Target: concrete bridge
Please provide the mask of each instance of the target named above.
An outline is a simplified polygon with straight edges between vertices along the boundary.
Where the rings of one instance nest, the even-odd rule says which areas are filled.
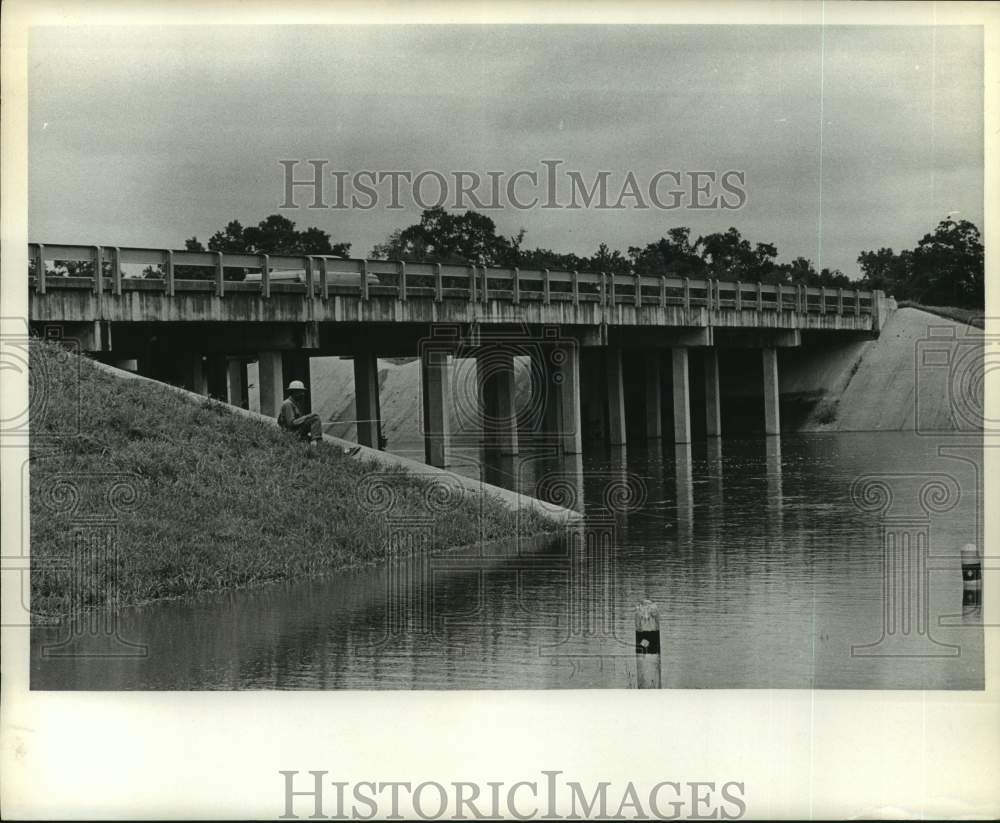
[[[609,443],[622,446],[628,438],[626,399],[642,404],[639,437],[663,437],[665,396],[670,400],[673,441],[684,444],[692,439],[689,361],[698,355],[707,437],[721,437],[719,353],[728,349],[760,350],[765,432],[780,434],[778,350],[878,335],[886,314],[886,297],[878,292],[643,275],[621,275],[297,256],[95,246],[29,244],[29,319],[38,335],[77,339],[81,348],[102,360],[129,366],[143,374],[246,406],[248,363],[257,361],[261,412],[275,415],[289,379],[308,380],[310,356],[345,355],[353,358],[359,442],[378,448],[379,406],[378,356],[420,356],[422,363],[422,429],[427,463],[446,466],[453,441],[449,417],[454,391],[469,401],[459,406],[480,417],[487,447],[511,455],[527,444],[553,444],[566,453],[581,453],[585,437],[584,406]],[[529,357],[532,388],[528,409],[514,409],[514,356]],[[451,375],[455,358],[476,358],[474,386],[458,385]]]

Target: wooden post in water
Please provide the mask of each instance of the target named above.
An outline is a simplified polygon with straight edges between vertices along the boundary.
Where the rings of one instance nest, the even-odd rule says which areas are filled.
[[[963,615],[976,615],[981,606],[982,588],[982,576],[981,559],[976,544],[969,544],[963,546],[961,550],[961,566],[963,582]]]
[[[660,635],[658,609],[652,601],[645,599],[635,607],[635,621],[637,689],[661,689]]]

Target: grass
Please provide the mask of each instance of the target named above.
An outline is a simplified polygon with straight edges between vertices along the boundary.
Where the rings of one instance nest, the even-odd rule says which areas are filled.
[[[982,329],[984,328],[984,311],[980,309],[972,309],[953,307],[929,306],[906,300],[898,301],[899,308],[912,307],[949,319]]]
[[[90,608],[116,608],[196,593],[308,578],[386,559],[392,517],[433,519],[433,548],[441,550],[490,539],[555,530],[555,524],[535,512],[514,512],[493,497],[460,495],[443,514],[429,479],[348,457],[328,443],[313,449],[265,422],[239,417],[214,401],[195,402],[165,387],[117,377],[49,342],[32,341],[29,385],[32,403],[30,480],[32,614],[40,620]],[[51,565],[68,559],[77,534],[107,534],[109,524],[116,530],[117,564],[88,558],[79,572],[89,581],[80,597],[71,591],[72,575]],[[390,513],[376,512],[369,501],[381,497],[395,500]]]

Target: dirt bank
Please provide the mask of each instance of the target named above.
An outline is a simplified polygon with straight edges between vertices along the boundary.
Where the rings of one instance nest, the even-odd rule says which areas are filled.
[[[557,529],[554,521],[534,507],[508,505],[507,497],[474,487],[471,493],[393,457],[349,457],[340,443],[323,443],[315,449],[278,430],[274,422],[179,389],[126,374],[67,352],[51,342],[31,342],[31,436],[30,491],[33,619],[95,607],[121,607],[161,599],[287,580],[303,579],[385,560],[396,549],[385,512],[401,521],[433,517],[433,549],[438,550]],[[109,559],[101,551],[89,550],[75,576],[67,574],[61,565],[80,525],[96,523],[115,525],[115,554]],[[95,582],[82,592],[73,588],[78,579]],[[447,514],[441,513],[441,496],[447,497]]]

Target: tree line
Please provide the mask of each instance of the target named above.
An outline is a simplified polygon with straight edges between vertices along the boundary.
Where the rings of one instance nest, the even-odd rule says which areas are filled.
[[[694,238],[689,227],[670,228],[662,238],[642,246],[629,246],[624,254],[602,242],[590,257],[525,246],[525,229],[510,237],[499,234],[491,217],[470,210],[458,215],[438,208],[424,210],[418,223],[396,230],[370,251],[370,258],[430,262],[593,272],[653,274],[667,273],[692,279],[709,277],[772,284],[881,289],[898,298],[930,305],[949,305],[973,308],[984,306],[984,254],[979,230],[971,221],[944,219],[912,249],[895,252],[890,248],[861,252],[857,258],[861,277],[853,280],[838,269],[816,269],[810,259],[800,256],[790,262],[779,263],[775,244],[746,240],[735,227]],[[330,234],[316,227],[297,230],[293,221],[275,213],[251,227],[234,220],[208,238],[207,250],[238,253],[309,254],[350,257],[351,243],[332,241]],[[212,276],[207,269],[177,266],[177,277],[202,278]],[[185,241],[186,250],[206,251],[196,236]],[[243,270],[227,270],[226,276],[241,279]],[[159,273],[147,270],[149,277]]]

